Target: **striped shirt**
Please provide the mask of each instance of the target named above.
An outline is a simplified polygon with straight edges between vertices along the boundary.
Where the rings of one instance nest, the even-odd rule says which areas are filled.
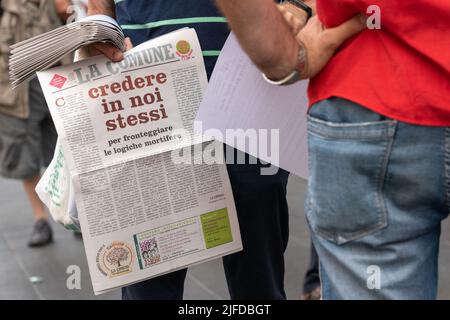
[[[213,0],[115,0],[117,21],[121,26],[126,36],[130,37],[135,46],[150,39],[184,27],[190,27],[195,28],[199,38],[205,60],[206,69],[209,77],[211,74],[221,49],[229,33],[229,30],[225,19],[216,8]]]

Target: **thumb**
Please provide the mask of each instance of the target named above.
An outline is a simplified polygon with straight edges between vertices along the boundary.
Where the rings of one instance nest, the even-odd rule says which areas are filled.
[[[99,43],[94,43],[93,46],[97,51],[104,55],[112,61],[117,62],[123,60],[123,53],[117,48],[113,45],[109,43],[103,42],[97,42]]]
[[[126,49],[125,51],[131,50],[133,47],[133,45],[131,40],[128,36],[126,39],[125,37],[125,45]]]

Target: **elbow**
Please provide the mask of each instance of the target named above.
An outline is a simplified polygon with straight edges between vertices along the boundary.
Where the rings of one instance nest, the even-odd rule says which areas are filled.
[[[296,67],[289,58],[289,53],[282,50],[275,50],[271,52],[267,52],[265,55],[261,55],[257,60],[256,58],[253,62],[259,69],[260,71],[267,75],[271,75],[273,79],[281,77],[287,73],[292,71]]]

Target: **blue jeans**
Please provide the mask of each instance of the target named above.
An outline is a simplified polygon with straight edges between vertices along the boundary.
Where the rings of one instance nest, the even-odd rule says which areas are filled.
[[[317,103],[310,109],[308,123],[308,138],[310,157],[310,173],[309,188],[306,203],[306,216],[312,232],[313,241],[319,256],[323,299],[435,299],[437,294],[438,272],[438,256],[441,222],[449,214],[450,184],[450,128],[418,126],[407,124],[384,117],[359,105],[343,99],[334,98]]]

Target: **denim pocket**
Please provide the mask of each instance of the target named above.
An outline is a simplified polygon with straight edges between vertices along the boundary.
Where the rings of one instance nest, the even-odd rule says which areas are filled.
[[[310,115],[308,119],[308,137],[310,176],[308,192],[306,203],[306,215],[312,230],[320,236],[337,244],[341,244],[361,238],[387,226],[387,212],[382,193],[387,167],[396,129],[397,121],[389,119],[385,120],[364,122],[364,117],[356,117],[357,123],[351,122],[340,123],[321,120]]]

